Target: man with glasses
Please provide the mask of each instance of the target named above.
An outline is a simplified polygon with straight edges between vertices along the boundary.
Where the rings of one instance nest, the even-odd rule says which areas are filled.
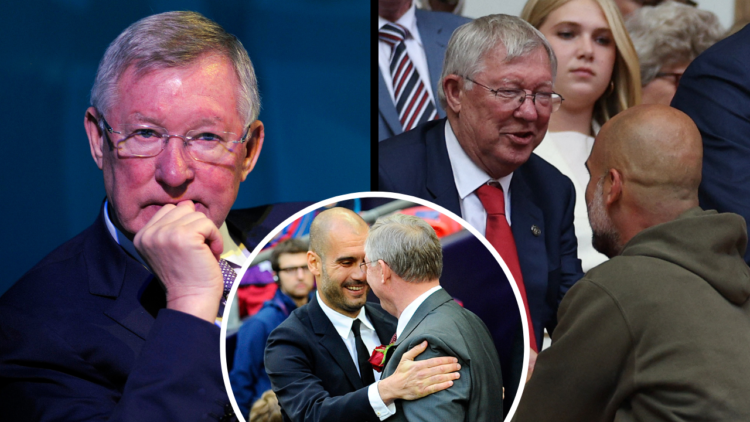
[[[537,351],[541,348],[544,328],[551,333],[555,329],[557,307],[564,294],[582,275],[573,224],[574,188],[570,180],[532,152],[544,137],[551,113],[558,109],[563,99],[553,91],[553,76],[556,70],[556,60],[549,44],[539,32],[519,18],[505,15],[490,15],[466,24],[455,31],[448,45],[438,95],[447,113],[447,119],[426,123],[409,132],[379,143],[379,189],[413,195],[433,202],[461,216],[487,237],[509,266],[523,298],[527,322],[533,328],[528,346]],[[515,366],[516,371],[504,371],[507,402],[512,403],[515,385],[512,377],[519,377],[521,364]],[[473,309],[483,319],[493,318],[492,310]],[[492,285],[476,289],[479,295],[491,294]],[[502,341],[499,333],[492,333],[496,342]]]
[[[271,256],[271,265],[278,288],[273,298],[265,303],[259,312],[243,323],[237,335],[237,347],[235,351],[234,365],[229,376],[234,396],[243,415],[248,415],[252,405],[266,391],[272,388],[263,363],[263,358],[266,342],[270,333],[289,316],[292,311],[308,303],[308,296],[314,286],[314,278],[307,265],[307,245],[301,239],[289,239],[275,246]]]
[[[194,12],[170,12],[144,18],[127,28],[108,48],[100,64],[84,120],[92,157],[103,173],[106,199],[96,223],[57,249],[24,276],[0,300],[0,412],[6,420],[73,420],[146,421],[215,419],[230,420],[234,417],[220,371],[218,315],[247,252],[239,237],[231,237],[225,221],[241,184],[256,163],[264,138],[264,126],[257,118],[260,107],[254,70],[246,51],[239,41],[214,22]]]

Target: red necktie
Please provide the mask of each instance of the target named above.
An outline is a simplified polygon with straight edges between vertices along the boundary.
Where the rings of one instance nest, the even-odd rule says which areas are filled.
[[[483,185],[475,191],[487,213],[485,237],[498,252],[508,267],[515,280],[523,301],[530,332],[530,346],[534,351],[538,351],[524,284],[519,262],[515,241],[505,215],[505,207],[503,189],[497,182],[492,181]]]

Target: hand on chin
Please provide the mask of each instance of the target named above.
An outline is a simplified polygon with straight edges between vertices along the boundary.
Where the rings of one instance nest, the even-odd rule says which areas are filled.
[[[134,245],[143,258],[147,261],[156,275],[162,281],[167,293],[167,308],[188,313],[211,322],[215,320],[223,290],[223,278],[217,261],[223,249],[223,242],[218,228],[205,214],[196,210],[196,205],[191,201],[182,201],[176,205],[170,204],[162,206],[135,236]]]

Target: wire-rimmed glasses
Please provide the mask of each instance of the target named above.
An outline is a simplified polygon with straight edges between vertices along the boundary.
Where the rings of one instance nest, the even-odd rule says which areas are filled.
[[[486,89],[490,92],[494,94],[496,98],[506,105],[514,110],[518,108],[525,102],[526,98],[531,98],[536,108],[539,112],[551,113],[558,110],[564,100],[562,96],[554,92],[541,92],[529,93],[525,90],[521,89],[507,89],[503,88],[493,89],[487,86],[477,82],[470,78],[463,76],[463,78]]]

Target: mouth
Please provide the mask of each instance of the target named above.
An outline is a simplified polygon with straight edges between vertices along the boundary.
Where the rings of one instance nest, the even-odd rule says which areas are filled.
[[[535,140],[535,136],[534,132],[528,131],[521,132],[516,132],[506,133],[507,136],[512,140],[513,144],[524,146],[531,144]]]
[[[361,294],[367,290],[368,284],[357,283],[355,284],[347,284],[343,286],[344,288],[353,294],[357,295]]]
[[[581,68],[576,68],[571,70],[571,73],[582,76],[595,76],[595,74],[593,70],[589,68],[585,67],[579,67]]]

